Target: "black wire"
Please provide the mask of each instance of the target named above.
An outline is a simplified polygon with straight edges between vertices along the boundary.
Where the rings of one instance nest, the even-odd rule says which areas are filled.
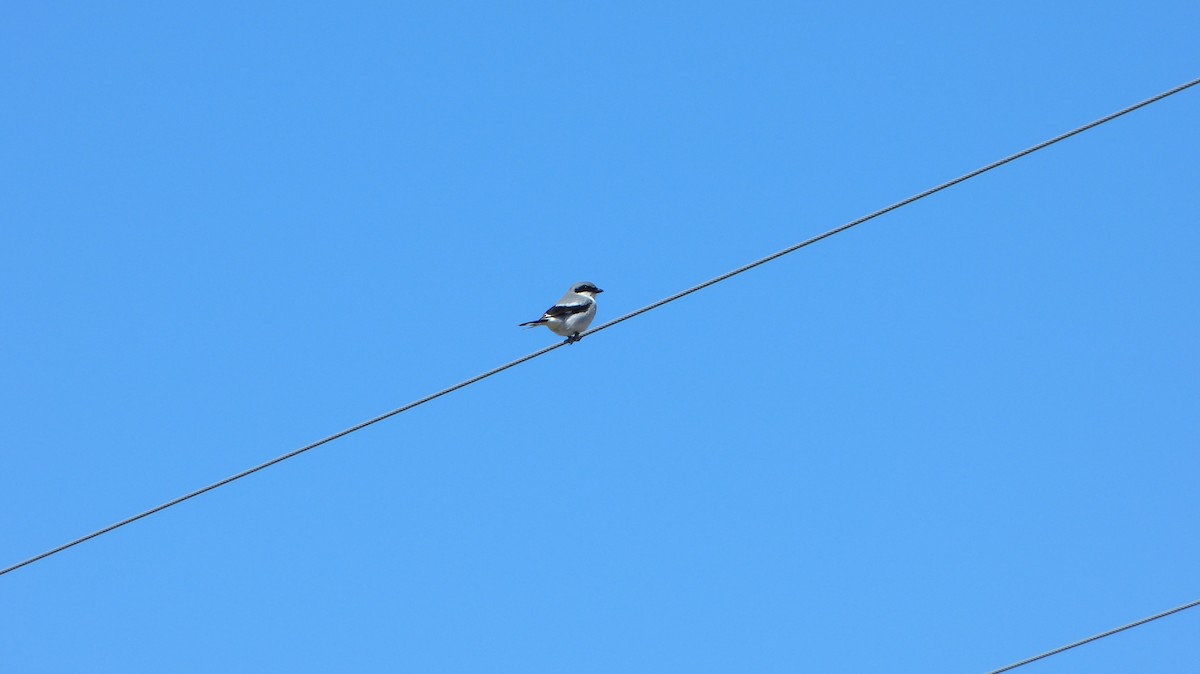
[[[743,266],[611,321],[592,330],[585,334],[595,333],[737,275],[890,212],[999,167],[1020,158],[1158,101],[1200,83],[1198,78],[1060,135],[1027,149],[1009,156],[966,174],[823,233],[790,247]]]
[[[998,674],[1009,671],[1041,659],[1046,658],[1076,647],[1150,622],[1200,605],[1200,600],[1198,600],[1128,624],[1093,636],[998,669],[986,673],[989,674]]]
[[[788,254],[979,175],[1160,100],[1200,83],[1198,78],[1135,104],[1034,146],[838,227],[658,301],[587,331],[584,335],[591,335]],[[123,520],[8,567],[0,571],[1,576],[166,509],[374,424],[562,347],[565,343],[557,343],[477,376],[268,461]]]
[[[537,357],[565,345],[560,342],[452,386],[302,447],[155,507],[11,566],[0,571],[0,576],[84,542],[151,515],[242,478],[401,413]]]

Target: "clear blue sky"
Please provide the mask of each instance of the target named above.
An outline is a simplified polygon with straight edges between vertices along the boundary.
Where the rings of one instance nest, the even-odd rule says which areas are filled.
[[[1197,476],[1200,465],[1200,91],[1193,90],[435,402],[0,579],[0,670],[14,672],[982,672],[1200,597]],[[600,284],[602,322],[1200,75],[1200,4],[1160,3],[587,3],[6,3],[1,23],[0,294],[4,313],[0,469],[0,563],[3,567],[552,343],[549,332],[519,330],[577,280]],[[1181,672],[1200,663],[1200,609],[1029,666],[1021,672]]]

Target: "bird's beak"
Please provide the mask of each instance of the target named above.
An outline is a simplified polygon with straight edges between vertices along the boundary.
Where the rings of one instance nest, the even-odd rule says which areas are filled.
[[[605,292],[601,289],[597,288],[594,292],[594,294],[599,294],[603,292]]]

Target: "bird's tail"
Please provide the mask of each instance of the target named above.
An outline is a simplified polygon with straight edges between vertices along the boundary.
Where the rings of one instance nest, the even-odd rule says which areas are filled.
[[[544,325],[547,321],[544,319],[540,319],[538,320],[519,324],[519,327],[523,327],[530,328],[539,326]]]

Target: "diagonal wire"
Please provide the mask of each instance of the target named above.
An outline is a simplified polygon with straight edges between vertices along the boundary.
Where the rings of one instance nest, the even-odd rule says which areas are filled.
[[[586,333],[595,333],[698,291],[861,224],[999,167],[1105,123],[1200,83],[1198,78],[1055,137],[1020,152],[1016,153],[932,188],[806,240],[795,245],[750,263],[606,323]]]
[[[1071,649],[1153,621],[1200,605],[1200,600],[1192,602],[1139,620],[1125,625],[1087,638],[1055,649],[1004,667],[987,672],[987,674],[1000,674]]]
[[[240,479],[389,418],[530,360],[565,345],[560,342],[420,399],[385,413],[292,451],[150,509],[3,569],[0,574],[3,575],[151,515]]]
[[[596,333],[793,252],[999,167],[1182,91],[1200,83],[1197,78],[985,166],[816,236],[624,315],[586,332],[584,336]],[[518,359],[425,397],[226,478],[13,565],[0,570],[1,576],[97,537],[235,481],[445,395],[560,348],[565,343],[558,343]]]

